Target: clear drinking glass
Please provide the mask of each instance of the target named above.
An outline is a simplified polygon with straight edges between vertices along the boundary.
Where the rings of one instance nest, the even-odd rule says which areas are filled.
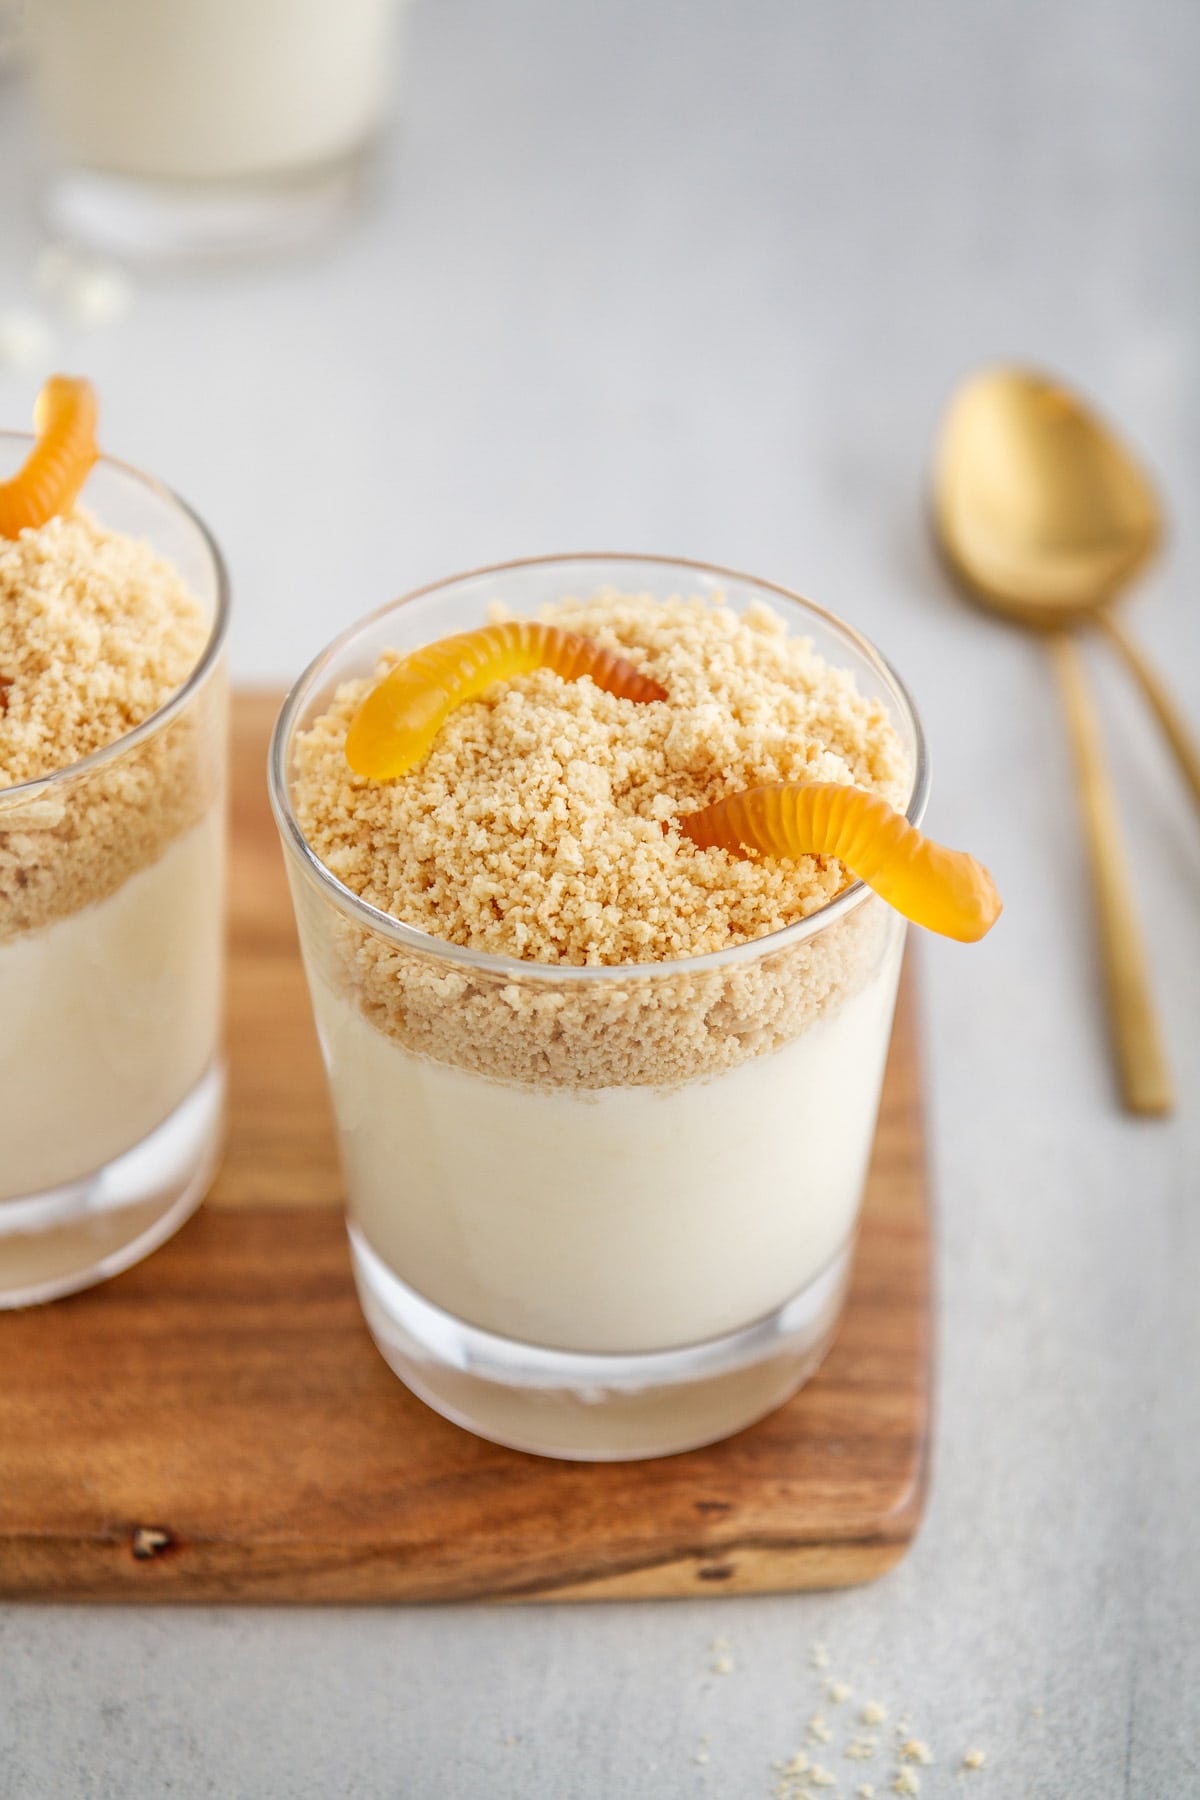
[[[634,967],[551,967],[457,947],[400,923],[350,893],[308,847],[292,809],[293,744],[345,680],[371,673],[382,650],[405,650],[482,623],[492,599],[528,616],[546,602],[610,588],[659,596],[721,593],[735,609],[763,599],[888,709],[913,770],[908,818],[921,818],[928,781],[920,725],[902,686],[870,644],[830,615],[776,586],[720,569],[647,557],[576,556],[487,569],[419,591],[348,630],[313,663],[290,694],[274,733],[269,776],[341,1143],[353,1268],[369,1329],[390,1367],[432,1407],[481,1435],[534,1453],[608,1461],[674,1452],[722,1438],[773,1409],[814,1371],[829,1345],[844,1301],[890,1032],[905,924],[861,883],[798,925],[724,952]]]
[[[383,121],[394,78],[402,0],[102,0],[29,0],[30,71],[55,162],[47,198],[52,227],[90,246],[132,256],[164,257],[282,248],[313,236],[341,214],[353,192],[366,151]]]
[[[204,653],[188,680],[159,711],[117,742],[56,773],[0,791],[0,1308],[32,1304],[94,1284],[141,1259],[173,1233],[199,1204],[215,1172],[222,1132],[224,1071],[220,1048],[228,711],[224,648],[229,596],[221,556],[201,522],[164,487],[122,464],[102,458],[87,481],[81,501],[110,527],[146,540],[173,563],[212,622]],[[20,466],[34,441],[20,433],[0,433],[0,471]]]

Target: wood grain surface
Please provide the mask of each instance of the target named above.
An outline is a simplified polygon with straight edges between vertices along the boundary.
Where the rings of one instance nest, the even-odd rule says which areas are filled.
[[[231,904],[230,1035],[232,1106],[228,1155],[210,1201],[173,1241],[140,1266],[90,1293],[0,1318],[0,1590],[5,1596],[80,1600],[341,1601],[635,1597],[840,1586],[878,1576],[901,1556],[919,1521],[927,1466],[930,1418],[930,1253],[912,981],[903,985],[850,1301],[838,1340],[817,1378],[773,1416],[721,1445],[653,1462],[588,1466],[529,1457],[476,1439],[423,1407],[391,1374],[371,1344],[355,1301],[342,1225],[335,1144],[264,778],[266,740],[278,697],[241,695],[236,706]]]

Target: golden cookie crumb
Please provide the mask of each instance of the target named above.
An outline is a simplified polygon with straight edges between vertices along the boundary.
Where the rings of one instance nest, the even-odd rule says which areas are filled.
[[[367,683],[349,682],[293,745],[292,802],[301,831],[332,876],[370,904],[428,935],[429,945],[404,945],[339,910],[310,960],[310,976],[356,1004],[370,1023],[416,1054],[491,1078],[547,1088],[653,1087],[665,1090],[729,1070],[779,1048],[838,1009],[872,980],[897,941],[897,917],[872,893],[811,935],[713,968],[689,960],[710,950],[728,950],[801,921],[846,885],[840,864],[810,856],[785,865],[698,850],[670,826],[673,816],[732,787],[797,771],[871,784],[902,802],[910,782],[905,755],[881,705],[858,694],[849,672],[829,668],[765,606],[743,616],[708,602],[606,594],[588,603],[564,602],[542,614],[631,658],[670,689],[671,700],[638,705],[542,670],[504,684],[452,714],[423,766],[395,782],[374,785],[350,772],[344,756],[346,729]],[[518,958],[524,967],[507,974],[438,958],[437,939]],[[545,984],[546,967],[609,967],[609,981]]]
[[[348,726],[370,682],[350,681],[296,742],[293,798],[300,828],[316,853],[341,882],[381,911],[448,942],[540,963],[612,966],[697,956],[757,938],[800,920],[836,896],[850,878],[834,859],[742,860],[694,846],[671,825],[676,818],[746,786],[798,778],[859,784],[903,805],[909,784],[905,757],[882,704],[860,695],[850,672],[828,666],[765,605],[742,617],[726,606],[608,592],[588,602],[565,601],[543,610],[543,618],[627,656],[667,688],[668,701],[639,704],[542,670],[504,683],[452,713],[423,765],[395,782],[373,783],[350,773],[343,753]]]
[[[88,771],[26,798],[22,785],[59,773],[126,736],[160,709],[192,674],[208,643],[210,622],[176,570],[144,543],[109,529],[80,510],[0,543],[0,941],[62,918],[108,896],[201,818],[219,790],[221,776],[212,747],[223,742],[223,727],[204,718],[208,706],[224,707],[224,681],[216,679],[159,732]]]
[[[115,742],[154,713],[185,680],[199,660],[209,631],[203,613],[176,570],[146,544],[104,527],[84,512],[79,511],[0,543],[0,680],[5,685],[0,717],[0,789],[51,774]]]

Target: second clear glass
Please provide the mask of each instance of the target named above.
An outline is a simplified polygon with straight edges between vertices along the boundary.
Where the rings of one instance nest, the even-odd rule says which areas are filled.
[[[573,557],[513,565],[460,578],[410,596],[345,633],[301,677],[277,725],[270,772],[312,998],[339,1128],[354,1269],[368,1325],[391,1368],[432,1406],[485,1437],[546,1455],[605,1461],[665,1454],[721,1438],[775,1408],[819,1365],[841,1313],[872,1142],[904,940],[904,922],[860,883],[800,924],[724,952],[638,967],[561,967],[472,952],[406,926],[353,896],[314,856],[297,825],[290,798],[293,743],[344,679],[370,673],[384,649],[404,650],[482,623],[491,600],[530,616],[545,602],[608,588],[660,596],[720,592],[735,609],[764,600],[887,708],[913,769],[908,817],[920,819],[928,783],[919,724],[901,685],[862,637],[794,594],[728,571],[644,557]]]
[[[224,646],[228,616],[227,582],[220,554],[201,522],[167,489],[121,463],[102,458],[85,486],[81,501],[109,527],[147,541],[175,567],[208,617],[208,640],[196,669],[164,706],[123,738],[70,767],[0,792],[0,1308],[33,1304],[90,1286],[141,1259],[175,1231],[200,1202],[214,1174],[222,1136],[225,1075],[221,1044],[228,707]],[[17,466],[32,446],[24,434],[0,433],[0,464]]]

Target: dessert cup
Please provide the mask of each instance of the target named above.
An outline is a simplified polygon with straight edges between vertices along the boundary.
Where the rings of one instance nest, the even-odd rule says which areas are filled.
[[[200,1202],[216,1167],[223,1110],[224,1073],[220,1050],[227,717],[224,645],[228,607],[226,578],[219,553],[200,521],[165,488],[118,462],[102,459],[90,475],[81,500],[111,528],[147,541],[177,569],[209,619],[206,647],[189,677],[155,713],[115,742],[52,774],[0,789],[0,1272],[0,1308],[32,1304],[87,1287],[140,1260],[178,1228]],[[17,467],[33,442],[22,434],[0,433],[0,469]]]
[[[357,192],[368,152],[386,117],[396,65],[402,0],[169,0],[104,0],[40,0],[29,21],[31,77],[54,160],[46,208],[53,229],[91,248],[152,260],[289,249],[319,235],[342,216]]]
[[[815,1370],[833,1338],[846,1292],[890,1033],[905,923],[860,882],[792,927],[710,954],[632,966],[562,966],[479,952],[414,929],[356,897],[314,854],[293,810],[294,744],[346,680],[371,674],[385,649],[404,651],[484,622],[489,601],[531,616],[545,603],[609,588],[658,596],[721,593],[736,610],[764,600],[888,712],[912,774],[906,814],[915,824],[925,807],[927,774],[919,722],[901,684],[869,644],[830,615],[777,587],[720,569],[645,557],[581,556],[507,565],[427,587],[351,628],[314,661],[288,697],[274,735],[269,771],[315,1016],[338,1124],[353,1269],[369,1329],[390,1367],[431,1406],[482,1436],[538,1454],[612,1461],[676,1452],[725,1437],[775,1408]]]

